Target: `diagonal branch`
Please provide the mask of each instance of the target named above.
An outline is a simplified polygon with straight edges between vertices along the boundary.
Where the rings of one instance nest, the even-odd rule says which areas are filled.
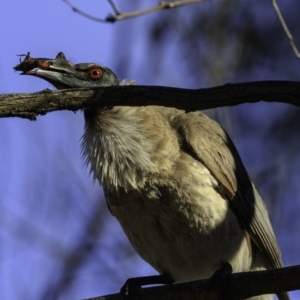
[[[280,269],[264,271],[243,273],[227,274],[216,281],[209,279],[172,285],[161,286],[157,287],[145,288],[136,291],[135,295],[137,299],[152,300],[158,299],[169,300],[179,300],[183,299],[188,300],[210,300],[221,299],[240,300],[259,295],[268,294],[278,294],[286,291],[290,291],[300,289],[300,265]],[[113,294],[111,295],[102,296],[86,299],[84,300],[121,300],[120,294]]]
[[[166,1],[161,1],[155,6],[145,9],[137,11],[125,13],[126,12],[122,13],[114,2],[113,0],[108,0],[109,3],[114,11],[114,15],[110,15],[105,18],[99,18],[91,15],[78,8],[74,5],[68,0],[62,0],[66,4],[75,12],[91,20],[104,23],[107,22],[113,23],[113,22],[137,17],[155,12],[161,10],[177,8],[183,6],[198,3],[206,0],[180,0],[168,2]]]
[[[81,10],[74,5],[68,0],[61,0],[71,8],[73,12],[77,13],[82,16],[88,19],[98,22],[105,23],[110,22],[105,19],[96,17],[91,15],[87,13],[82,10]]]
[[[284,30],[284,31],[290,42],[290,44],[297,58],[300,58],[300,54],[295,44],[293,36],[290,31],[285,21],[277,4],[276,0],[272,0],[272,4],[274,9],[281,24]]]
[[[46,90],[38,93],[4,94],[0,96],[0,117],[22,117],[32,120],[36,119],[36,115],[43,115],[53,111],[64,110],[76,111],[93,105],[106,106],[134,106],[157,105],[169,107],[174,107],[188,111],[202,110],[219,107],[230,106],[246,103],[254,103],[259,101],[288,103],[300,107],[300,82],[286,81],[262,81],[260,82],[253,82],[233,84],[228,84],[218,87],[192,90],[188,89],[154,86],[122,86],[104,87],[91,89],[87,88],[61,90],[55,91]]]

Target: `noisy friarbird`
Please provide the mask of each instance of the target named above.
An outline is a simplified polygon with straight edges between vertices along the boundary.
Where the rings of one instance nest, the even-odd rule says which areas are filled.
[[[84,111],[85,129],[82,141],[82,153],[94,176],[104,188],[106,200],[111,212],[119,221],[125,233],[138,254],[161,274],[170,276],[175,282],[186,282],[210,277],[225,262],[230,263],[234,272],[243,272],[283,267],[280,253],[264,203],[252,183],[234,145],[225,131],[219,124],[200,112],[187,112],[173,108],[154,106],[128,107],[124,106],[104,107],[94,105]],[[70,88],[111,86],[119,85],[118,79],[110,69],[96,63],[87,63],[73,64],[67,60],[63,53],[59,53],[55,59],[45,59],[34,68],[23,73],[41,78],[49,82],[59,89]],[[271,300],[273,295],[263,295],[251,298],[253,300]],[[290,299],[286,292],[277,296],[281,300]]]

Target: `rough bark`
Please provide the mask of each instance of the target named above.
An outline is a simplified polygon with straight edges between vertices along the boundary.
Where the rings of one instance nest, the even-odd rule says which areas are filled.
[[[300,82],[284,81],[263,81],[257,82],[230,84],[217,87],[193,90],[177,88],[153,86],[122,86],[106,87],[91,89],[73,89],[54,91],[46,90],[36,93],[6,94],[0,95],[0,117],[20,117],[35,120],[37,115],[43,115],[49,112],[60,110],[69,110],[74,111],[94,105],[109,106],[133,106],[156,105],[174,107],[188,111],[202,110],[219,107],[236,105],[244,103],[254,103],[259,101],[288,103],[296,106],[300,106]]]

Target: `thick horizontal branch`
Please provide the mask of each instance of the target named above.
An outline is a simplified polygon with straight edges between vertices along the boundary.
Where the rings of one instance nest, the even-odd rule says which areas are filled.
[[[137,290],[136,298],[146,300],[162,299],[165,300],[183,300],[181,299],[190,300],[212,300],[221,299],[240,300],[257,295],[270,294],[279,294],[285,291],[290,291],[300,289],[300,266],[295,266],[275,270],[230,274],[223,277],[216,281],[211,279],[178,284],[154,287]],[[86,299],[87,300],[120,300],[121,298],[120,294],[112,294],[110,295],[102,296]]]
[[[33,120],[38,115],[43,115],[49,112],[60,110],[69,110],[74,111],[88,107],[96,104],[100,106],[136,106],[157,105],[169,107],[174,107],[188,111],[205,110],[205,109],[236,105],[244,103],[254,103],[260,101],[289,103],[300,107],[300,82],[284,81],[262,81],[260,82],[255,82],[232,84],[228,84],[218,87],[192,90],[187,89],[153,86],[121,86],[105,87],[90,89],[73,89],[54,91],[46,90],[38,93],[16,94],[6,94],[0,95],[0,117],[21,117]]]

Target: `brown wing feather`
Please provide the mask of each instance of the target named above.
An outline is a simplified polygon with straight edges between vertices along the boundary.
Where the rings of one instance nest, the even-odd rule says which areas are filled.
[[[269,262],[271,268],[278,268],[282,267],[281,257],[277,242],[272,229],[265,206],[262,200],[251,182],[243,164],[235,147],[226,132],[222,129],[220,125],[201,113],[197,112],[186,114],[182,114],[176,117],[173,121],[173,126],[182,134],[183,138],[193,152],[196,157],[208,168],[218,181],[232,208],[235,212],[240,223],[248,232],[255,243],[261,250]]]
[[[234,145],[227,134],[218,123],[199,112],[193,112],[191,113],[178,115],[173,121],[173,125],[181,134],[184,141],[193,153],[195,157],[204,163],[220,184],[220,193],[224,192],[242,227],[246,229],[253,241],[263,253],[269,263],[271,268],[278,268],[283,267],[280,251],[270,222],[266,208],[263,202],[251,181],[246,170]],[[278,296],[280,300],[289,300],[288,293],[283,293]]]

